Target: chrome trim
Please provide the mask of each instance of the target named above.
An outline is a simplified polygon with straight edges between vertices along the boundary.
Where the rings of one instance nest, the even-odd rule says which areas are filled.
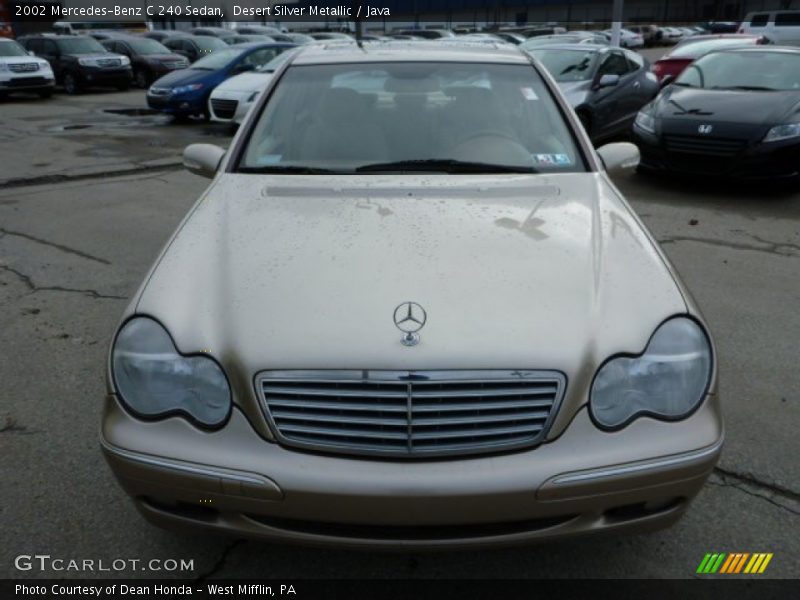
[[[551,482],[555,485],[561,485],[619,476],[624,476],[657,469],[681,465],[712,456],[720,451],[724,441],[724,437],[710,447],[684,454],[616,467],[606,467],[589,471],[576,472],[572,474],[557,477]]]
[[[276,440],[284,446],[337,454],[407,458],[421,458],[474,455],[534,447],[544,440],[560,407],[566,387],[566,378],[561,372],[538,370],[452,370],[430,371],[356,370],[281,370],[258,373],[255,379],[256,393],[270,428]],[[517,386],[527,382],[532,384],[524,395]],[[336,384],[351,384],[351,389],[336,388]],[[499,415],[485,414],[491,410],[508,412]],[[454,389],[441,389],[441,384],[452,384]],[[425,389],[427,383],[439,389]],[[479,387],[495,384],[496,389]],[[472,383],[475,389],[463,389]]]
[[[159,458],[123,449],[112,445],[101,439],[101,445],[103,449],[118,457],[150,466],[166,469],[170,469],[210,478],[218,478],[222,480],[233,480],[242,483],[255,484],[261,486],[269,485],[266,480],[255,476],[249,476],[200,465],[174,460]]]

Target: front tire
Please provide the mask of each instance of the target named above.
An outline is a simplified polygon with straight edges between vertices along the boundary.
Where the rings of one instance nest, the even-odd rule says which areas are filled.
[[[65,74],[63,84],[65,92],[69,95],[76,95],[80,93],[80,86],[77,79],[74,74],[70,73]]]
[[[134,76],[135,83],[139,88],[146,89],[149,87],[150,82],[151,78],[148,72],[143,69],[139,69],[141,70],[137,70]]]

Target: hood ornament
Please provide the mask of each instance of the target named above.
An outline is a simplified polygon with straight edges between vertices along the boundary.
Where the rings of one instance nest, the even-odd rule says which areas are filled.
[[[402,303],[395,308],[394,313],[394,322],[397,328],[405,334],[401,340],[402,344],[406,346],[414,346],[419,343],[420,337],[418,333],[426,323],[427,317],[426,312],[421,305],[415,302],[408,301]]]

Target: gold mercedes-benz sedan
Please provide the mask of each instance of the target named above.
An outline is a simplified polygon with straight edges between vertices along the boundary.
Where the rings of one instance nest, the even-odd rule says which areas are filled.
[[[639,530],[666,526],[678,519],[703,485],[719,456],[723,439],[713,343],[697,306],[657,244],[608,177],[636,166],[639,153],[628,143],[609,144],[596,151],[554,81],[536,61],[511,46],[438,42],[389,42],[369,44],[337,43],[304,48],[276,72],[226,151],[212,145],[192,145],[183,154],[188,169],[213,179],[159,256],[125,313],[110,348],[101,448],[117,478],[145,518],[161,526],[196,528],[288,542],[386,548],[463,547],[524,542],[591,532]]]

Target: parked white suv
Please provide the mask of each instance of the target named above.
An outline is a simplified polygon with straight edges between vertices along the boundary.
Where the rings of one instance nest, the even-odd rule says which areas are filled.
[[[51,97],[55,84],[54,75],[50,65],[46,60],[30,55],[17,41],[5,38],[0,38],[0,99],[13,92],[28,92],[37,93],[42,97]]]
[[[785,45],[800,45],[800,11],[762,11],[749,13],[739,27],[739,33],[762,35],[769,43]]]

